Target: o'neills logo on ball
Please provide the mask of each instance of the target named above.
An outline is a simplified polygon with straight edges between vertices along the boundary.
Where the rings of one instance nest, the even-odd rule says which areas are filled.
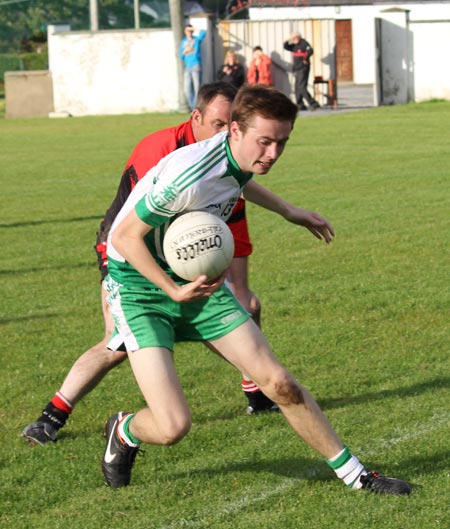
[[[224,233],[222,226],[216,225],[205,225],[203,226],[199,226],[188,231],[186,231],[174,238],[170,245],[171,249],[177,248],[184,245],[188,242],[196,241],[200,238]]]
[[[186,261],[191,260],[196,258],[205,252],[212,250],[218,249],[222,248],[223,243],[222,238],[220,234],[216,234],[197,240],[194,242],[185,245],[176,249],[177,259],[181,261]]]

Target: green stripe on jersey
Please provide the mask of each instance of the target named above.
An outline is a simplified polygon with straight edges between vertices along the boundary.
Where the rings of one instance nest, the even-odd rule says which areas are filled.
[[[146,205],[149,211],[153,211],[158,215],[169,217],[179,212],[166,208],[165,204],[176,198],[178,194],[184,191],[206,175],[215,165],[219,165],[226,158],[225,141],[219,144],[198,161],[191,165],[177,177],[160,192],[156,195],[150,194],[146,195],[145,200]]]
[[[159,213],[155,212],[155,208],[149,207],[149,204],[147,202],[147,195],[144,200],[141,200],[136,204],[135,209],[136,213],[141,220],[145,219],[145,223],[155,228],[167,222],[168,218],[173,216],[175,212],[171,210],[166,210],[163,212],[160,211]]]
[[[224,141],[209,152],[200,160],[189,167],[178,176],[173,182],[180,190],[184,190],[196,181],[209,172],[209,171],[214,165],[218,165],[226,156],[225,145]]]

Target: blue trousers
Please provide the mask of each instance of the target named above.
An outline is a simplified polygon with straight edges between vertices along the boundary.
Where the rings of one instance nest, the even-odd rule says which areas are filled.
[[[184,90],[185,94],[189,107],[191,111],[195,108],[198,92],[201,84],[201,66],[199,65],[189,67],[185,67],[184,74]]]

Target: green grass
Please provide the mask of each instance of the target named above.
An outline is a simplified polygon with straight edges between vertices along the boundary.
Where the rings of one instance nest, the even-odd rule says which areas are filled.
[[[320,243],[303,230],[251,205],[248,209],[255,252],[250,261],[252,286],[263,302],[263,327],[277,354],[317,398],[344,441],[369,466],[412,481],[415,493],[409,498],[385,497],[348,492],[315,453],[298,440],[280,416],[246,417],[237,372],[197,344],[185,344],[176,350],[176,364],[193,411],[194,425],[188,437],[173,448],[146,447],[144,458],[138,458],[131,487],[115,491],[105,488],[99,465],[104,447],[101,427],[108,416],[120,409],[138,409],[143,403],[127,363],[112,371],[99,387],[80,402],[55,446],[30,448],[19,436],[22,428],[36,417],[62,381],[75,358],[103,335],[98,280],[93,250],[96,228],[115,191],[122,168],[134,144],[148,132],[180,122],[182,115],[155,115],[0,121],[1,211],[1,294],[0,527],[29,528],[238,529],[379,527],[448,528],[449,428],[449,292],[448,281],[450,217],[449,135],[450,103],[440,102],[384,108],[299,120],[283,157],[268,176],[257,179],[279,194],[331,219],[337,235],[331,246]]]

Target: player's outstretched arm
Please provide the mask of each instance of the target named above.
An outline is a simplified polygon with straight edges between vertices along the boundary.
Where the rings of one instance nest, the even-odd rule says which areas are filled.
[[[331,224],[323,217],[317,213],[300,208],[286,201],[274,193],[265,188],[256,182],[252,180],[245,185],[243,192],[245,198],[251,202],[273,212],[277,213],[290,222],[304,227],[310,231],[316,238],[323,240],[327,243],[331,242],[335,234]]]

